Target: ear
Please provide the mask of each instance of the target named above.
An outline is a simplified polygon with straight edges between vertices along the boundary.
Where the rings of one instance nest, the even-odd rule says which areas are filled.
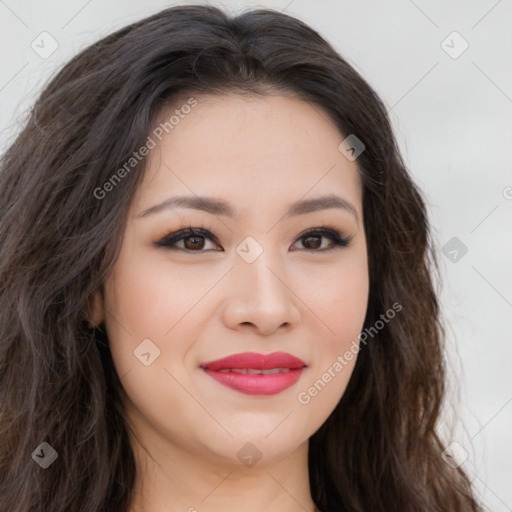
[[[104,307],[103,290],[104,289],[100,288],[93,293],[90,298],[90,304],[91,316],[88,320],[92,323],[92,327],[96,327],[100,325],[104,320],[105,316],[104,311]]]

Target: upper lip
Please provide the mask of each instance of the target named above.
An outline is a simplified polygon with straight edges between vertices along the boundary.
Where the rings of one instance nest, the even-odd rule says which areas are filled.
[[[223,369],[263,369],[286,368],[295,369],[302,368],[307,365],[300,359],[288,353],[280,352],[276,352],[269,354],[263,354],[252,352],[247,352],[243,353],[235,354],[216,360],[203,363],[199,366],[203,368],[215,371]]]

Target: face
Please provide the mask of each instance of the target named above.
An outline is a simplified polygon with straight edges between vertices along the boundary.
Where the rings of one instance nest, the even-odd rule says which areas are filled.
[[[94,297],[95,324],[104,321],[115,366],[124,388],[126,410],[141,439],[158,439],[158,447],[172,451],[173,447],[208,460],[240,464],[243,456],[257,454],[264,460],[276,460],[306,445],[309,437],[325,422],[344,392],[357,358],[339,358],[356,346],[366,312],[369,282],[362,205],[362,187],[355,161],[350,161],[337,149],[344,137],[319,107],[285,96],[246,97],[232,95],[195,97],[197,104],[165,130],[151,136],[157,144],[148,154],[148,168],[132,202],[120,253],[101,293]],[[240,353],[252,353],[254,358],[239,357],[217,365],[207,363]],[[163,112],[157,123],[168,121],[174,110]],[[180,196],[189,199],[171,203],[170,199]],[[262,368],[275,370],[264,376]]]

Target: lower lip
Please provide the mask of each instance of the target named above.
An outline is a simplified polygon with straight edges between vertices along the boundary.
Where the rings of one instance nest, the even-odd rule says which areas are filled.
[[[265,375],[261,374],[254,375],[231,372],[222,372],[203,369],[206,373],[218,382],[223,385],[242,393],[252,395],[273,395],[281,392],[295,384],[302,374],[303,368],[291,369],[285,373]]]

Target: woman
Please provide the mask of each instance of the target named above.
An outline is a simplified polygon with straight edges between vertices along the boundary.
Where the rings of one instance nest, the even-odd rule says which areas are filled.
[[[0,175],[1,391],[0,509],[14,511],[222,511],[243,508],[247,511],[479,511],[464,470],[443,460],[444,445],[435,430],[444,394],[443,331],[431,274],[436,269],[424,199],[403,165],[382,101],[359,75],[319,34],[297,19],[271,10],[256,10],[232,17],[210,6],[181,6],[167,9],[104,38],[72,59],[43,90],[23,131],[4,156]]]

